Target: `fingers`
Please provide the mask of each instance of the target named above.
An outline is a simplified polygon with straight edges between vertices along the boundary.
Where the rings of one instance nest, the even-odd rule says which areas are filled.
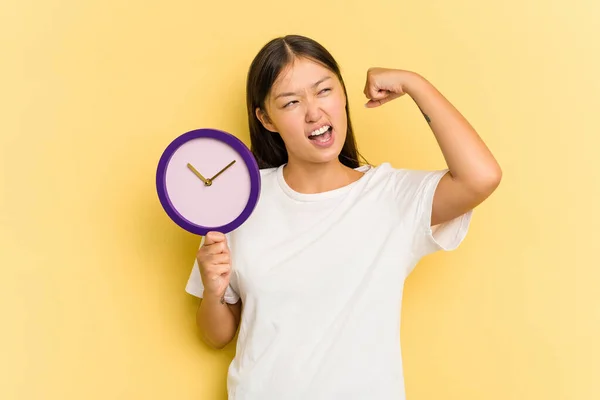
[[[388,92],[382,96],[373,97],[369,99],[369,100],[365,105],[365,107],[370,108],[372,108],[380,106],[384,104],[401,96],[401,94],[391,93],[392,92]]]
[[[371,82],[367,82],[367,84],[364,90],[364,93],[367,98],[372,99],[380,99],[385,97],[391,94],[392,93],[388,90],[382,89],[380,88],[375,84]]]
[[[214,265],[230,265],[230,257],[229,253],[208,254],[205,250],[200,250],[197,254],[197,258],[199,265],[205,268],[209,268]]]
[[[373,83],[371,76],[371,74],[372,68],[371,68],[367,70],[367,74],[366,78],[365,85],[363,92],[366,97],[370,99],[372,98],[373,94],[373,92],[377,92],[377,89]]]
[[[220,276],[227,277],[231,269],[230,258],[229,254],[225,253],[215,254],[211,255],[205,254],[199,254],[198,259],[201,275],[205,277],[210,280],[214,280]]]
[[[387,90],[383,89],[382,85],[373,75],[374,71],[378,69],[374,68],[371,68],[367,71],[367,75],[365,85],[363,92],[369,100],[378,100],[384,98],[391,93]]]
[[[225,235],[219,232],[208,232],[205,237],[204,243],[201,250],[209,254],[229,253],[229,249],[227,245],[227,239]]]
[[[382,105],[403,95],[403,91],[395,86],[398,86],[396,80],[389,76],[389,73],[386,74],[385,70],[378,68],[370,68],[367,72],[367,78],[363,92],[368,100],[364,107],[370,108],[377,107]]]
[[[201,278],[205,285],[205,293],[209,293],[223,295],[222,291],[229,283],[231,271],[231,262],[229,249],[227,245],[227,238],[223,233],[217,232],[208,232],[204,238],[204,242],[198,251],[196,256],[200,271]]]
[[[229,249],[226,243],[224,242],[219,242],[208,245],[204,245],[202,249],[199,250],[203,251],[207,254],[214,254],[229,253]]]
[[[230,270],[230,269],[229,265],[221,265],[213,268],[209,271],[206,272],[206,274],[207,278],[211,280],[215,280],[220,277],[229,274]]]
[[[227,266],[230,262],[230,258],[229,254],[223,253],[219,254],[207,255],[204,259],[207,264],[212,265],[216,265],[227,264]]]
[[[206,234],[204,244],[206,245],[210,245],[216,243],[225,242],[226,244],[226,238],[225,234],[218,232],[211,231]]]
[[[385,103],[387,98],[394,95],[394,93],[388,90],[380,89],[374,82],[367,81],[363,92],[367,99],[371,102],[373,106],[377,106]]]
[[[387,92],[388,91],[381,90],[374,84],[371,82],[367,81],[367,82],[363,91],[364,95],[369,99],[377,99],[385,96]]]
[[[202,270],[211,271],[217,266],[220,268],[224,267],[229,268],[230,266],[230,252],[227,244],[226,237],[224,234],[217,232],[209,232],[205,237],[204,243],[197,252],[196,257],[199,264]]]

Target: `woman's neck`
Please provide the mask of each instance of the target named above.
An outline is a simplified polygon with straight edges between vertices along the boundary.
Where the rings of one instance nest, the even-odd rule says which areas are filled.
[[[334,190],[348,185],[361,177],[363,173],[355,170],[344,165],[337,159],[327,163],[302,163],[291,160],[283,169],[283,175],[288,186],[298,193],[313,194]]]

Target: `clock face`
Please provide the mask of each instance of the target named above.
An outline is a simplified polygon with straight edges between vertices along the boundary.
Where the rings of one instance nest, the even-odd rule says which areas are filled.
[[[255,160],[249,149],[238,139],[229,133],[210,129],[202,129],[189,132],[175,139],[163,153],[157,173],[157,188],[162,205],[169,216],[181,227],[193,233],[203,235],[210,231],[228,232],[238,227],[249,217],[257,202],[260,189],[260,174]]]

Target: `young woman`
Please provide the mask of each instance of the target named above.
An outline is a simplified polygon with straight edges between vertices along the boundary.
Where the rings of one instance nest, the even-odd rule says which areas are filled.
[[[441,171],[421,171],[393,168],[388,162],[378,166],[361,165],[350,120],[346,89],[336,61],[320,44],[303,36],[288,36],[270,41],[260,51],[250,66],[247,83],[247,106],[252,149],[261,168],[262,186],[260,200],[248,222],[228,235],[212,232],[203,237],[186,290],[202,300],[197,312],[197,323],[206,342],[219,349],[229,343],[239,329],[236,354],[228,372],[228,398],[239,400],[336,399],[385,400],[405,398],[400,343],[400,307],[405,279],[421,258],[437,250],[454,250],[465,237],[473,209],[498,187],[502,170],[476,132],[454,107],[422,76],[405,70],[374,68],[369,70],[364,91],[368,107],[376,107],[406,94],[414,100],[429,124],[449,167]]]

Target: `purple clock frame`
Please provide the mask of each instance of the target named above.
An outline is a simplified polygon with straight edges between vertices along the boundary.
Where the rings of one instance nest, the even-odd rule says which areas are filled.
[[[174,139],[167,147],[160,158],[157,169],[156,176],[156,186],[159,199],[163,208],[170,218],[179,226],[187,231],[204,237],[210,231],[215,231],[223,233],[228,233],[234,230],[243,224],[251,214],[256,206],[260,197],[261,179],[259,167],[253,154],[243,142],[232,134],[220,130],[209,128],[203,128],[187,132]],[[185,218],[178,212],[170,201],[166,187],[166,171],[171,158],[177,149],[185,143],[198,138],[211,138],[224,142],[238,152],[241,156],[249,170],[251,182],[251,189],[248,201],[243,211],[236,219],[229,223],[221,226],[211,227],[198,225],[191,222]]]

